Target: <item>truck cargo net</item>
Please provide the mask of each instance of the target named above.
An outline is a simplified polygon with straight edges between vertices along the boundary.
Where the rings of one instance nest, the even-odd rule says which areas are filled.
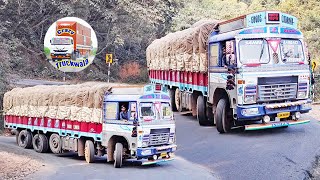
[[[294,99],[296,98],[297,90],[297,84],[295,83],[292,83],[288,84],[279,84],[263,85],[259,85],[258,88],[258,94],[259,92],[258,100],[261,101],[271,101],[287,99]]]

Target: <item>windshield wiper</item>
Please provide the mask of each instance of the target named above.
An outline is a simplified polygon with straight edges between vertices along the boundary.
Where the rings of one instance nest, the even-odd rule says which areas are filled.
[[[260,63],[262,56],[264,52],[265,45],[264,44],[264,40],[262,40],[262,47],[260,48],[262,48],[260,53],[259,62],[257,63]]]

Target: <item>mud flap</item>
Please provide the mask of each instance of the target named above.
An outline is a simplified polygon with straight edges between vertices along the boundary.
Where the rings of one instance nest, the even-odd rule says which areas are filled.
[[[289,120],[287,121],[273,122],[261,124],[257,124],[245,125],[245,130],[257,130],[266,129],[282,127],[290,126],[294,125],[305,124],[310,122],[310,120]]]

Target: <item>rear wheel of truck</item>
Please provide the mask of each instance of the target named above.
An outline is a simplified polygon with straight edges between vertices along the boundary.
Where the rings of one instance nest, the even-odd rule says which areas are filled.
[[[87,163],[93,163],[94,161],[94,159],[95,151],[93,142],[91,140],[87,140],[85,144],[85,159]]]
[[[229,109],[226,99],[220,99],[217,105],[216,111],[214,115],[214,119],[215,119],[218,132],[222,133],[226,133],[230,131],[232,126],[232,122],[231,118],[228,117],[228,113]]]
[[[171,106],[173,111],[177,111],[176,105],[175,102],[175,90],[174,89],[170,89],[169,91]]]
[[[201,95],[199,95],[197,99],[197,118],[200,125],[203,126],[211,125],[212,123],[211,124],[207,116],[206,107],[206,103],[204,97]]]
[[[55,133],[51,134],[51,135],[49,139],[49,146],[51,151],[56,154],[61,153],[62,147],[61,143],[61,139],[59,135]]]
[[[34,134],[33,141],[33,148],[36,152],[41,153],[47,152],[49,148],[48,144],[48,140],[46,136],[43,134],[36,134],[35,136]]]
[[[19,146],[27,149],[32,147],[32,136],[31,132],[28,132],[27,130],[24,130],[20,131],[20,132],[18,136],[18,144]]]
[[[121,168],[123,159],[123,145],[120,143],[116,143],[115,147],[114,156],[115,161],[114,162],[114,167],[117,168]]]
[[[181,93],[179,89],[180,88],[176,88],[174,98],[175,96],[175,104],[177,111],[182,112],[182,111],[183,107],[182,109],[181,98]]]

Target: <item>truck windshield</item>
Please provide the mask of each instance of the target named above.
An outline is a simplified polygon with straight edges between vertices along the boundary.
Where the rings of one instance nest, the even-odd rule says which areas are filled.
[[[72,40],[69,38],[52,38],[51,43],[51,45],[68,45],[72,44]]]
[[[302,45],[301,41],[297,40],[295,40],[283,39],[282,41],[281,39],[280,45],[282,60],[285,63],[295,63],[302,62],[304,61],[304,57],[303,52]]]
[[[141,116],[144,117],[151,117],[155,116],[153,103],[140,103]]]
[[[240,56],[240,62],[243,64],[265,64],[269,62],[268,45],[267,41],[262,39],[255,39],[253,40],[242,40],[239,42]]]
[[[173,114],[169,103],[162,103],[162,112],[163,118],[167,119],[172,117],[172,113]]]

